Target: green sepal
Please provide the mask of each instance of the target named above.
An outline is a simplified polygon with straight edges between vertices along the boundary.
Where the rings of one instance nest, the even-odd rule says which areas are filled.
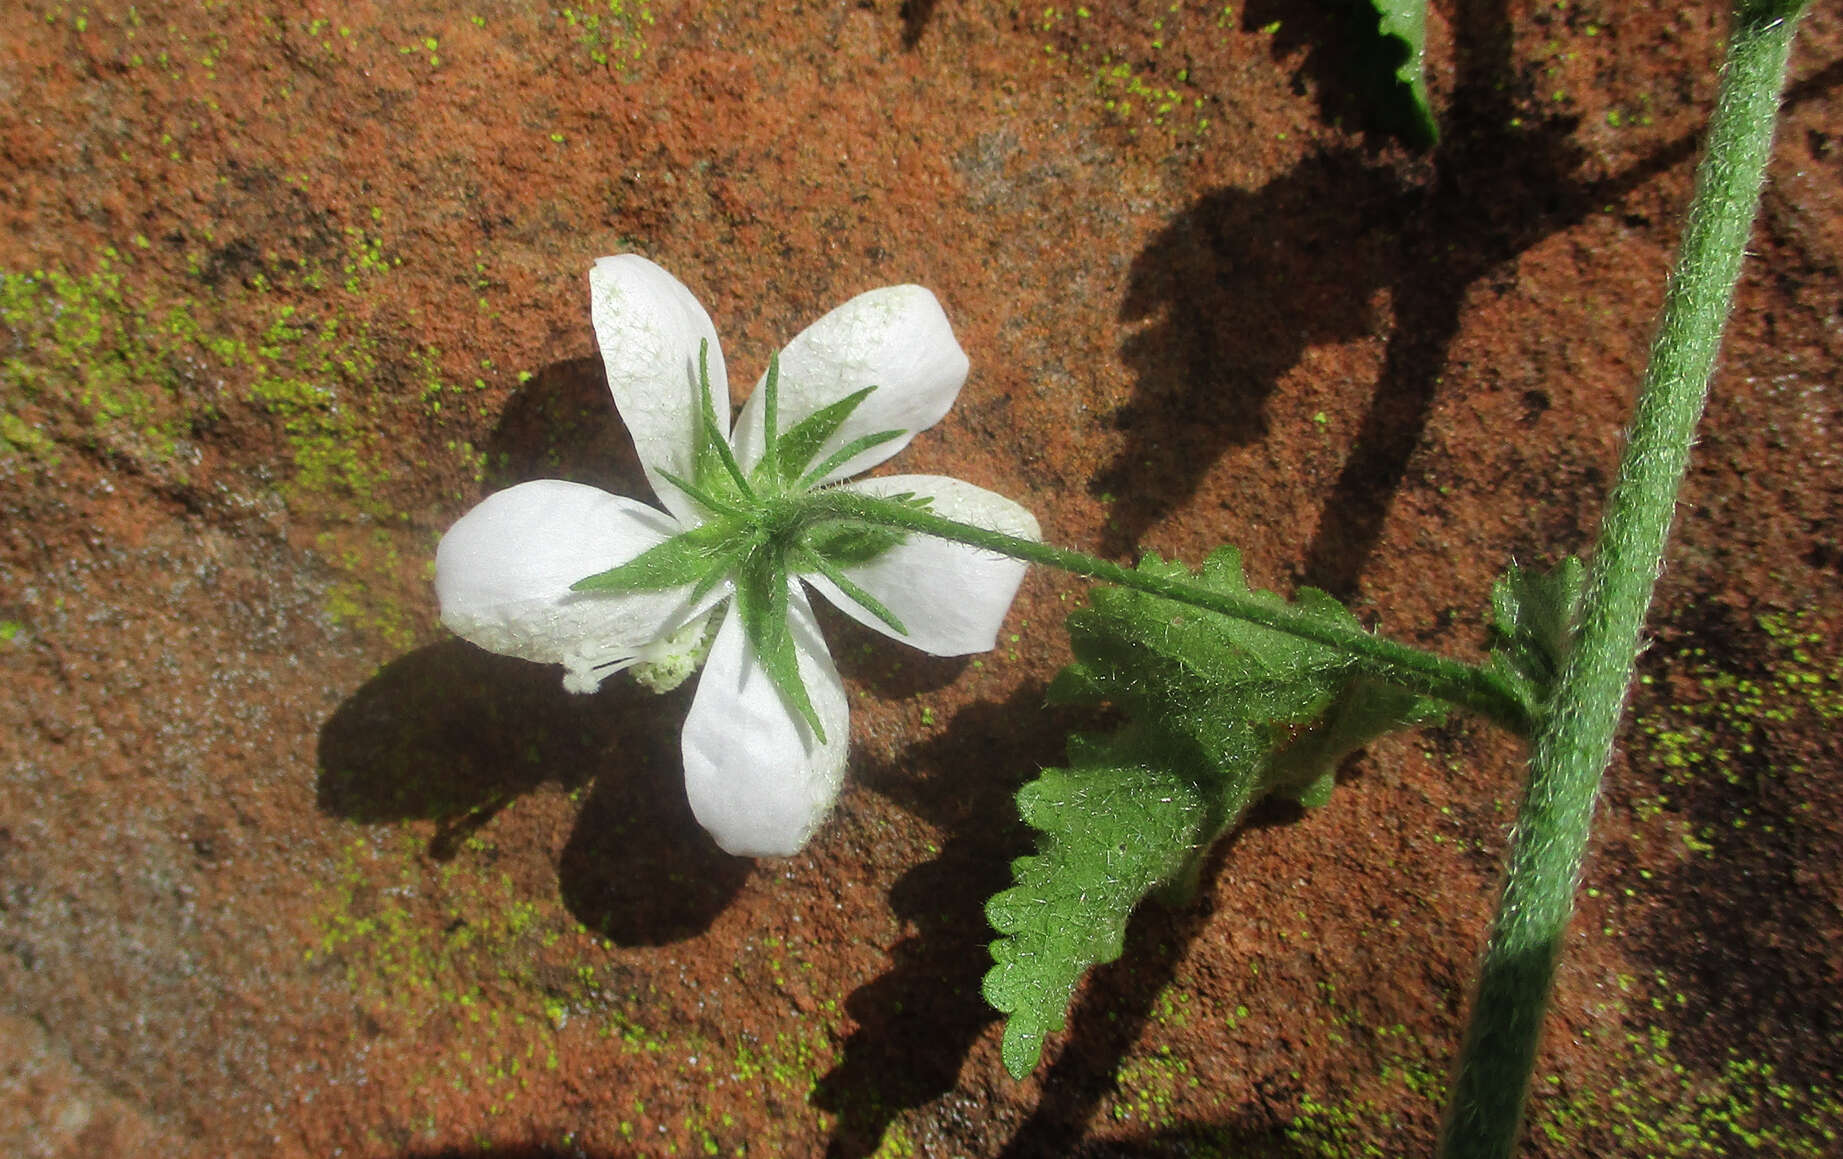
[[[845,462],[868,449],[903,436],[906,431],[890,430],[862,436],[833,452],[817,466],[811,465],[818,453],[877,386],[865,387],[811,414],[785,433],[777,433],[773,428],[777,420],[779,367],[777,358],[771,360],[764,401],[764,453],[754,472],[758,482],[766,478],[779,488],[808,489]]]
[[[658,472],[663,479],[693,499],[709,513],[741,517],[748,515],[744,497],[736,493],[726,475],[716,476],[712,481],[720,485],[724,493],[720,496],[674,474],[662,469]]]
[[[789,626],[791,580],[778,553],[763,542],[748,552],[736,573],[736,599],[745,634],[759,662],[787,703],[808,723],[820,743],[826,743],[827,737],[799,672],[798,655]]]
[[[705,597],[727,578],[734,563],[746,551],[752,549],[753,543],[737,551],[727,559],[724,567],[714,567],[697,582],[685,601],[688,606],[699,606]]]
[[[727,436],[727,425],[718,419],[708,369],[708,339],[701,339],[699,355],[699,427],[694,458],[694,486],[718,498],[753,499],[753,492],[735,457]]]
[[[868,563],[905,541],[909,533],[898,529],[839,520],[817,525],[806,532],[803,544],[810,551],[837,567],[849,567]],[[883,501],[896,503],[913,510],[925,512],[931,510],[932,498],[905,492],[882,497]]]
[[[736,519],[721,519],[677,534],[623,564],[572,583],[571,591],[626,593],[667,590],[688,584],[697,584],[706,592],[713,576],[718,583],[734,564],[737,554],[748,547],[747,530]]]
[[[870,612],[897,633],[906,636],[909,630],[894,613],[825,557],[810,550],[803,549],[796,552],[794,563],[799,570],[805,572],[817,572],[835,585],[846,595]]]
[[[836,566],[853,566],[868,563],[904,541],[907,533],[901,530],[876,526],[853,525],[836,523],[818,527],[806,535],[804,546],[813,554]]]
[[[864,388],[812,413],[780,436],[777,442],[778,455],[772,469],[779,473],[779,482],[788,483],[799,477],[824,445],[858,407],[877,388],[873,386]]]
[[[796,488],[803,490],[815,486],[835,469],[864,451],[902,437],[908,432],[900,430],[887,430],[863,436],[839,448],[818,465],[807,471],[796,483]]]
[[[778,425],[779,356],[777,352],[770,355],[769,363],[763,386],[763,452],[761,464],[757,466],[757,476],[765,468],[771,478],[779,480],[780,439]]]
[[[756,466],[756,479],[765,475],[780,485],[803,490],[832,472],[841,462],[891,439],[901,439],[904,431],[882,431],[853,440],[832,453],[812,470],[806,470],[813,459],[857,408],[876,387],[864,387],[863,391],[852,392],[828,407],[821,407],[795,424],[790,431],[777,437],[763,427],[767,449]],[[780,360],[769,362],[769,374],[777,384],[780,379]],[[773,405],[768,406],[762,422],[772,422]]]

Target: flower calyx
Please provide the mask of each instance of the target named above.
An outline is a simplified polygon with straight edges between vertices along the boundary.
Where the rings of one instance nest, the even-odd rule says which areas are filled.
[[[898,616],[848,576],[845,568],[868,563],[903,543],[904,532],[843,520],[815,499],[815,485],[863,451],[903,437],[901,429],[876,432],[849,441],[816,464],[819,452],[876,387],[865,387],[813,413],[786,431],[778,430],[779,359],[772,356],[764,383],[764,450],[752,471],[744,472],[717,417],[708,369],[708,341],[699,350],[699,413],[694,478],[687,481],[660,468],[660,474],[703,508],[707,521],[676,534],[621,565],[576,581],[572,591],[627,594],[691,587],[690,605],[698,605],[726,579],[734,584],[739,614],[748,640],[782,696],[824,742],[826,733],[798,672],[797,655],[788,627],[789,598],[796,575],[822,575],[900,636],[909,633]],[[926,510],[930,500],[904,493],[884,500]],[[673,666],[667,689],[686,678]]]

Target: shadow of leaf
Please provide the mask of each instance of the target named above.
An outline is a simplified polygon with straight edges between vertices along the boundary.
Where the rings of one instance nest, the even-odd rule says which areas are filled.
[[[1192,1159],[1197,1156],[1221,1156],[1236,1159],[1322,1159],[1327,1153],[1323,1139],[1289,1137],[1286,1127],[1255,1131],[1232,1122],[1185,1124],[1156,1130],[1130,1139],[1087,1141],[1056,1155],[1074,1159]]]
[[[399,1159],[626,1159],[634,1153],[627,1151],[587,1150],[572,1146],[556,1146],[539,1143],[508,1143],[406,1150],[399,1154]]]
[[[1060,751],[1068,723],[1066,713],[1043,711],[1041,686],[1018,689],[1003,703],[976,703],[956,713],[939,739],[904,750],[900,764],[857,767],[860,782],[940,826],[948,835],[938,856],[906,871],[891,890],[891,905],[899,919],[916,931],[892,947],[892,969],[849,995],[844,1006],[857,1025],[834,1068],[819,1080],[812,1103],[840,1116],[827,1154],[858,1159],[876,1152],[886,1129],[903,1110],[927,1104],[954,1089],[968,1053],[997,1015],[985,1002],[979,987],[990,962],[986,947],[992,935],[984,914],[985,899],[1008,885],[1010,860],[1030,850],[1031,836],[1018,819],[1012,799],[1022,780]]]
[[[1650,981],[1658,990],[1647,1020],[1669,1030],[1672,1058],[1720,1083],[1735,1081],[1735,1059],[1760,1068],[1788,1090],[1824,1090],[1843,1063],[1843,941],[1835,921],[1843,895],[1824,868],[1843,860],[1843,782],[1822,772],[1843,768],[1843,741],[1824,722],[1834,706],[1798,676],[1835,662],[1830,641],[1804,641],[1802,664],[1754,618],[1715,600],[1689,605],[1657,630],[1658,643],[1640,658],[1645,677],[1636,690],[1632,716],[1647,723],[1627,745],[1632,769],[1614,795],[1673,818],[1692,849],[1666,871],[1640,879],[1647,905],[1626,935],[1636,959],[1654,967]]]
[[[1158,320],[1123,343],[1122,357],[1136,374],[1135,396],[1120,416],[1127,440],[1092,486],[1128,498],[1116,508],[1110,552],[1132,554],[1147,530],[1194,495],[1212,464],[1228,449],[1266,436],[1266,402],[1279,381],[1312,345],[1363,337],[1382,324],[1369,305],[1385,289],[1393,316],[1382,370],[1309,548],[1302,580],[1342,598],[1352,594],[1424,430],[1463,307],[1476,284],[1654,168],[1644,163],[1614,182],[1583,181],[1574,118],[1553,113],[1531,98],[1533,69],[1517,65],[1502,3],[1466,7],[1454,24],[1457,82],[1441,144],[1428,162],[1410,164],[1378,152],[1344,149],[1309,158],[1254,192],[1230,189],[1210,193],[1166,227],[1135,261],[1122,318]],[[1351,88],[1340,64],[1350,54],[1350,27],[1330,9],[1251,5],[1244,22],[1278,23],[1275,52],[1310,46],[1302,66],[1334,121]]]
[[[917,47],[933,15],[938,0],[903,0],[900,6],[900,14],[903,25],[901,37],[903,49],[913,51]]]
[[[1378,325],[1370,299],[1391,277],[1396,237],[1414,202],[1392,171],[1345,150],[1313,157],[1254,192],[1228,188],[1210,193],[1161,231],[1132,263],[1121,320],[1153,322],[1124,341],[1120,354],[1135,376],[1134,397],[1113,418],[1126,437],[1122,448],[1093,481],[1093,490],[1116,495],[1110,552],[1133,554],[1144,532],[1193,496],[1209,467],[1229,448],[1257,442],[1268,434],[1266,403],[1279,381],[1311,346],[1363,337]]]
[[[1312,90],[1323,122],[1371,134],[1396,134],[1416,145],[1425,145],[1424,129],[1406,85],[1400,82],[1395,71],[1407,56],[1407,46],[1400,40],[1379,35],[1377,7],[1369,0],[1323,0],[1315,4],[1301,4],[1294,0],[1252,0],[1242,8],[1241,26],[1244,31],[1269,30],[1270,56],[1277,62],[1294,61],[1305,55],[1297,70],[1313,79]]]

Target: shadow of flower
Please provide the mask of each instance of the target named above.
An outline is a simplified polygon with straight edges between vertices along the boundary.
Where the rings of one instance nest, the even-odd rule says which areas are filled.
[[[686,801],[678,741],[693,686],[661,698],[618,680],[589,697],[564,692],[558,668],[493,655],[457,639],[422,647],[388,664],[339,706],[320,731],[317,801],[322,811],[356,821],[382,823],[419,819],[436,822],[427,853],[438,861],[452,858],[469,837],[517,798],[546,786],[588,794],[559,862],[560,891],[566,906],[581,924],[622,945],[655,945],[700,935],[736,894],[751,863],[721,853],[697,824]],[[599,357],[554,362],[531,377],[508,403],[487,448],[487,491],[539,477],[569,479],[652,500],[636,455],[609,397]]]
[[[1267,399],[1309,347],[1368,335],[1379,323],[1370,299],[1389,280],[1394,244],[1409,204],[1392,172],[1349,151],[1315,156],[1257,190],[1224,189],[1209,194],[1166,226],[1134,260],[1121,320],[1153,323],[1126,339],[1120,354],[1135,376],[1134,398],[1113,416],[1125,443],[1092,483],[1097,491],[1117,495],[1110,552],[1131,554],[1146,531],[1193,496],[1209,466],[1230,448],[1258,442],[1268,434]]]
[[[545,786],[590,790],[558,865],[563,902],[578,922],[621,945],[658,945],[704,932],[740,888],[751,863],[721,853],[698,826],[685,798],[676,743],[686,706],[684,692],[661,697],[618,683],[592,696],[573,696],[561,688],[556,669],[493,656],[458,640],[417,649],[382,669],[335,711],[321,730],[317,801],[326,813],[364,822],[434,821],[427,854],[440,861],[453,857],[465,839],[517,798]]]
[[[552,478],[593,485],[657,505],[630,437],[613,404],[600,356],[592,355],[556,361],[538,370],[508,401],[494,431],[486,443],[485,491],[497,491],[531,479]]]
[[[621,946],[660,945],[701,935],[736,896],[751,871],[752,861],[722,852],[697,823],[685,795],[677,736],[685,708],[679,707],[672,722],[651,730],[641,745],[651,750],[642,762],[647,775],[599,778],[584,805],[559,861],[560,889],[567,908],[586,926]]]
[[[317,801],[322,811],[362,822],[391,822],[423,817],[445,825],[478,824],[512,799],[549,782],[571,790],[587,781],[597,754],[610,741],[601,714],[583,711],[589,702],[564,694],[554,670],[494,656],[457,639],[422,647],[386,665],[338,707],[321,728]]]

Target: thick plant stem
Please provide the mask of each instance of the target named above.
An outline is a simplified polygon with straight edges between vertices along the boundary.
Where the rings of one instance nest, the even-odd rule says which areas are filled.
[[[1607,505],[1572,649],[1535,737],[1505,885],[1482,965],[1440,1147],[1441,1159],[1507,1159],[1515,1148],[1550,987],[1566,930],[1599,784],[1610,757],[1679,488],[1758,201],[1790,45],[1802,3],[1739,2],[1694,197],[1617,482]]]
[[[1473,710],[1520,735],[1528,735],[1532,723],[1523,704],[1492,671],[1398,643],[1360,630],[1328,623],[1290,606],[1238,597],[1179,579],[1152,575],[1081,553],[953,521],[909,506],[845,490],[832,490],[813,497],[805,509],[813,522],[841,520],[919,532],[1116,584],[1281,631],[1342,650],[1350,655],[1353,671]]]

